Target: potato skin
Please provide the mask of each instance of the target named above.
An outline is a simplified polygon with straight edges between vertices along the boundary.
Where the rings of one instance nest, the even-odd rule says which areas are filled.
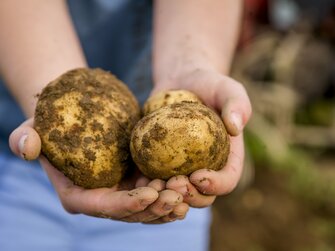
[[[152,96],[148,98],[143,107],[143,112],[144,116],[164,106],[177,103],[188,102],[202,103],[202,101],[193,93],[189,91],[185,90],[170,90],[166,91],[163,91],[159,92]]]
[[[47,85],[39,96],[35,112],[34,127],[40,136],[42,143],[42,152],[52,164],[69,178],[77,185],[87,188],[112,187],[120,181],[125,173],[130,162],[129,145],[131,130],[139,119],[140,113],[139,106],[135,98],[126,86],[113,75],[100,69],[93,69],[81,68],[67,72]]]
[[[166,180],[175,175],[188,175],[199,169],[205,168],[214,170],[218,170],[222,168],[226,162],[230,147],[229,143],[229,139],[223,123],[217,114],[207,107],[199,103],[189,102],[183,102],[165,106],[149,114],[141,119],[134,128],[132,133],[130,147],[132,158],[143,174],[152,179],[158,178]]]

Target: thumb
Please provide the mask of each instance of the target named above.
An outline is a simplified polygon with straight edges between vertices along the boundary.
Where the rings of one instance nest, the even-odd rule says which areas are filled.
[[[9,138],[9,145],[13,153],[22,158],[26,160],[33,160],[38,158],[40,154],[41,148],[41,141],[39,136],[35,130],[33,128],[33,118],[29,119],[23,123],[17,128],[12,132]]]
[[[252,109],[250,101],[245,89],[242,84],[228,77],[223,77],[222,81],[218,82],[218,90],[216,93],[216,101],[218,107],[221,108],[221,115],[224,123],[229,134],[233,136],[236,136],[240,134],[247,123],[252,113]]]

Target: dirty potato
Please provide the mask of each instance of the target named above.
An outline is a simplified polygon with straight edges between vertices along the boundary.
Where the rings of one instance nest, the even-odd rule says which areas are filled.
[[[166,91],[162,91],[148,98],[143,107],[143,114],[146,115],[164,106],[177,103],[188,102],[202,103],[202,101],[193,93],[189,91],[185,90],[170,90]]]
[[[100,69],[90,69],[82,68],[69,71],[47,85],[40,94],[35,112],[34,126],[42,141],[42,152],[52,164],[69,178],[77,185],[87,188],[110,187],[118,183],[125,173],[130,160],[129,143],[131,131],[139,118],[140,110],[136,99],[125,85],[113,75]]]
[[[133,159],[143,174],[152,179],[158,178],[166,180],[175,175],[188,175],[199,169],[206,168],[214,170],[218,170],[222,168],[226,162],[229,151],[229,139],[222,121],[216,113],[201,103],[188,101],[183,100],[181,103],[170,104],[156,110],[142,118],[135,127],[132,133],[130,147]]]

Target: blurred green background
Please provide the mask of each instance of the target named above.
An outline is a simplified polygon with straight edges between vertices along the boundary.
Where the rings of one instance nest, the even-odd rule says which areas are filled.
[[[232,76],[243,83],[248,91],[253,105],[253,116],[245,132],[246,150],[247,154],[244,173],[238,188],[231,194],[217,199],[213,208],[213,219],[211,233],[211,251],[335,251],[335,53],[335,1],[251,0],[246,0],[240,43],[232,70]]]

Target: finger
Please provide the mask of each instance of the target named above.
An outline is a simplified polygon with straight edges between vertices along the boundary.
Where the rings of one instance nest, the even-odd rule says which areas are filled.
[[[39,136],[35,130],[33,128],[33,119],[31,118],[23,123],[17,128],[12,132],[9,138],[9,145],[13,153],[22,158],[26,160],[32,160],[37,159],[40,154],[41,148],[41,141]]]
[[[161,191],[165,189],[165,181],[159,179],[151,180],[143,176],[139,178],[138,177],[137,183],[136,181],[135,187],[149,187],[154,188],[157,192]]]
[[[189,205],[187,203],[183,202],[175,207],[173,211],[168,215],[164,217],[163,218],[171,220],[180,220],[185,219],[186,216],[188,211],[189,211]]]
[[[158,179],[155,179],[151,181],[146,185],[149,187],[153,188],[157,191],[159,192],[165,189],[166,185],[166,182],[162,180]]]
[[[182,202],[182,196],[178,193],[174,191],[170,190],[165,190],[159,193],[159,198],[151,205],[142,212],[135,214],[132,215],[122,219],[123,220],[129,222],[146,222],[155,220],[169,214],[169,213],[173,211],[176,206]]]
[[[76,186],[60,172],[53,167],[44,157],[41,157],[41,162],[56,190],[65,209],[72,213],[81,213],[89,215],[115,219],[120,219],[144,210],[158,198],[158,193],[153,188],[145,187],[136,188],[130,191],[117,191],[117,186],[110,188],[86,189]]]
[[[168,215],[170,219],[174,219],[181,220],[185,218],[189,209],[189,205],[186,203],[184,202],[178,205],[174,208],[173,212],[172,212]]]
[[[221,81],[217,82],[218,85],[216,95],[216,102],[221,110],[221,115],[227,130],[230,135],[235,136],[239,135],[242,131],[244,127],[247,123],[251,115],[252,111],[251,104],[248,96],[245,89],[242,84],[228,77],[222,76]]]
[[[204,194],[215,195],[221,195],[230,193],[237,185],[242,173],[243,168],[244,150],[243,139],[243,135],[240,135],[236,137],[231,137],[231,151],[228,157],[228,160],[224,168],[216,172],[216,171],[206,169],[202,169],[194,172],[190,177],[191,182],[200,192]]]
[[[145,187],[150,183],[150,179],[149,179],[146,177],[142,175],[141,175],[136,182],[135,187]]]
[[[243,85],[231,78],[215,72],[206,70],[197,69],[184,77],[181,81],[187,89],[197,94],[204,102],[207,105],[221,111],[222,118],[229,134],[233,136],[240,134],[250,117],[252,112],[250,100]]]
[[[173,222],[177,220],[183,220],[186,216],[189,209],[189,205],[188,204],[183,202],[176,206],[174,210],[169,214],[158,219],[151,221],[145,223],[148,224],[159,224]]]
[[[172,177],[167,183],[167,188],[178,192],[183,195],[183,201],[187,203],[192,207],[200,208],[210,206],[214,201],[216,197],[212,195],[205,195],[200,193],[193,184],[191,184],[189,180],[186,176],[178,175],[180,176]]]

